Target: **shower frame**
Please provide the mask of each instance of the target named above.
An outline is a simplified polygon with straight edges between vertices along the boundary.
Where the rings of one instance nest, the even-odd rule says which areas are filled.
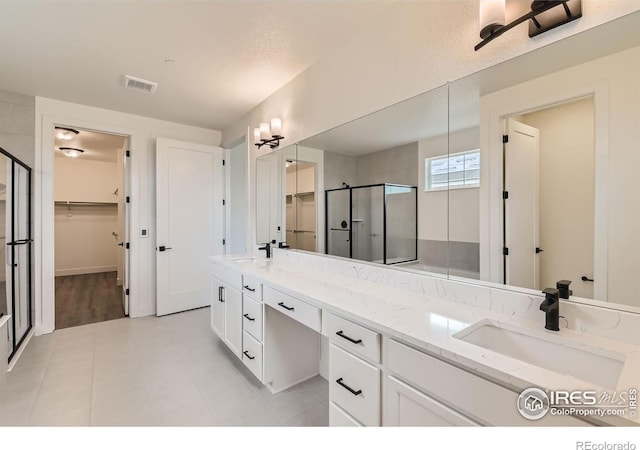
[[[328,225],[329,217],[328,198],[330,192],[343,191],[349,190],[349,258],[353,259],[353,190],[378,187],[382,187],[385,191],[383,197],[383,265],[390,265],[401,264],[418,260],[418,217],[417,213],[418,207],[418,203],[417,186],[406,185],[391,183],[378,183],[366,185],[325,190],[325,254],[329,254],[329,234],[330,230]],[[387,263],[387,201],[386,187],[389,186],[416,189],[415,204],[416,215],[415,246],[415,252],[416,258],[392,263]]]

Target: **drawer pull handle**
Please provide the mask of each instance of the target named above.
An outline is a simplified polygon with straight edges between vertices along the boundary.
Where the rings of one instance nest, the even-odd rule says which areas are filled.
[[[219,302],[224,302],[223,293],[224,295],[224,288],[223,286],[219,286],[219,299],[218,297]]]
[[[355,344],[359,344],[362,343],[362,339],[357,339],[357,340],[345,335],[344,335],[342,330],[341,330],[337,332],[336,331],[336,335],[349,341]]]
[[[285,305],[283,302],[279,302],[278,305],[279,306],[289,311],[294,311],[294,307],[290,307]]]
[[[245,313],[243,316],[248,320],[251,321],[255,321],[255,318],[251,318],[248,314],[249,313]]]
[[[255,356],[253,356],[253,357],[248,354],[248,351],[244,351],[243,353],[247,358],[251,360],[255,359]]]
[[[255,292],[256,289],[254,288],[252,288],[248,285],[244,285],[243,287],[247,290],[253,292]]]
[[[343,379],[344,378],[340,378],[336,380],[336,381],[339,385],[346,389],[354,395],[357,396],[361,394],[363,392],[360,389],[356,391],[347,385],[342,381]]]

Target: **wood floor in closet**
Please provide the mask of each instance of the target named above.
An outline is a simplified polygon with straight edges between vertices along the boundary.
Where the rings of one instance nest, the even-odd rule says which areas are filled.
[[[122,301],[122,286],[117,286],[116,279],[117,272],[99,273],[56,277],[55,284],[55,328],[60,329],[121,318],[125,317]]]

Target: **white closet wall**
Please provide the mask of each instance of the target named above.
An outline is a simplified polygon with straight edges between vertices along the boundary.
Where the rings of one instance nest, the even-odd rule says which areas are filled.
[[[118,231],[118,195],[113,193],[118,188],[117,163],[57,157],[55,161],[55,190],[54,197],[56,202],[95,202],[108,203],[103,206],[69,206],[57,204],[55,210],[55,258],[56,276],[116,271],[118,263],[118,241],[112,233]]]

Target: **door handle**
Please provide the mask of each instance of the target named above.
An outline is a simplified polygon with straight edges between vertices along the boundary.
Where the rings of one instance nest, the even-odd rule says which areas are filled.
[[[159,246],[158,249],[158,251],[163,252],[167,250],[172,250],[172,248],[170,247],[163,246]]]
[[[17,240],[10,242],[9,242],[5,245],[9,246],[24,245],[28,243],[33,242],[33,239],[19,239],[21,240]]]
[[[535,252],[537,254],[544,252],[544,250],[539,247],[536,247]]]
[[[223,297],[224,289],[224,287],[223,286],[219,286],[219,299],[218,297],[219,302],[223,302],[225,301]]]
[[[123,247],[124,247],[124,242],[121,242],[117,244],[118,246]]]

